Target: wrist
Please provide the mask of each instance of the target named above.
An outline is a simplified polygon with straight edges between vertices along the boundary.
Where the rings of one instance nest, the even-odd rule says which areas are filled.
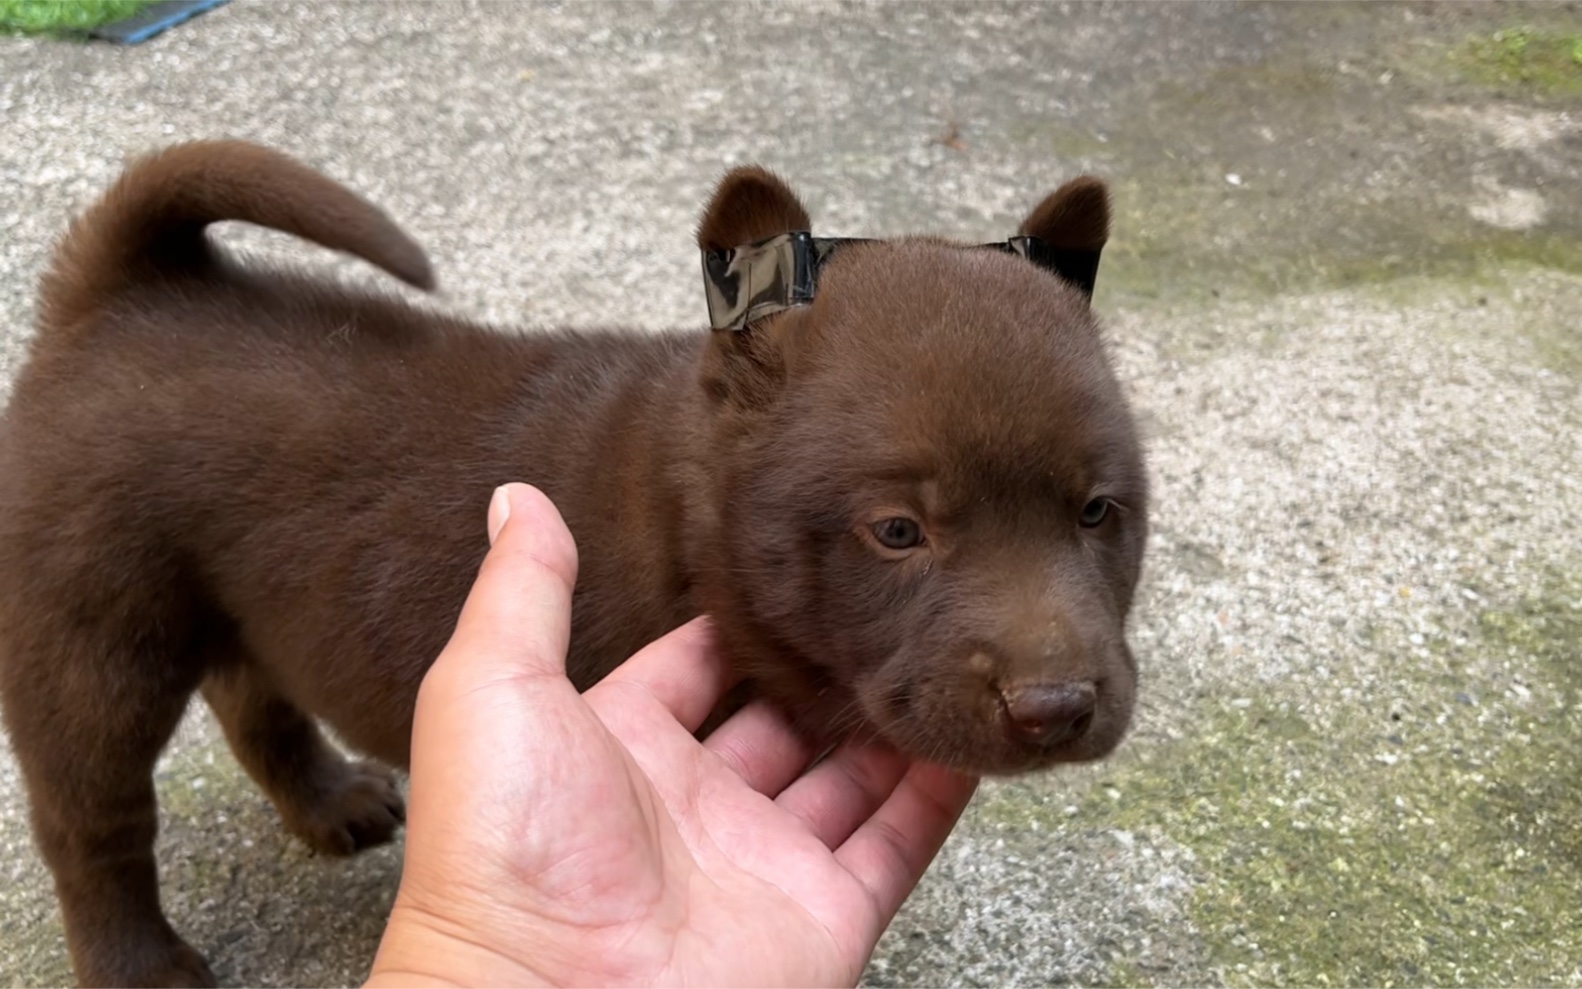
[[[364,985],[365,989],[385,989],[389,987],[453,987],[499,985],[522,986],[550,986],[554,983],[515,958],[478,941],[475,933],[448,919],[401,900],[398,896],[370,974]]]

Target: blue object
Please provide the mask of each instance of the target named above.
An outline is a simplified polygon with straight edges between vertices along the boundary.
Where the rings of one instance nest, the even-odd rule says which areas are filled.
[[[89,32],[90,37],[126,45],[135,45],[193,17],[230,1],[228,0],[163,0],[154,3],[128,18],[96,28]]]

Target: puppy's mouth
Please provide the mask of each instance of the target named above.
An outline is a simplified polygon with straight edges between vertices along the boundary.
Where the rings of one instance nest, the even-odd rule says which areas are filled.
[[[873,727],[873,733],[907,755],[970,775],[981,776],[1015,776],[1045,770],[1061,764],[1089,762],[1104,758],[1118,743],[1121,733],[1116,733],[1114,741],[1096,745],[1087,737],[1053,746],[1039,746],[1028,744],[1002,744],[995,740],[979,739],[944,740],[929,726],[913,720]]]
[[[1020,694],[967,688],[956,682],[948,689],[926,682],[872,683],[841,691],[848,699],[834,702],[828,710],[839,718],[826,724],[843,738],[867,736],[880,739],[907,755],[967,774],[983,776],[1014,776],[1046,769],[1061,764],[1095,761],[1109,755],[1121,742],[1130,727],[1132,700],[1130,684],[1107,679],[1046,684]]]

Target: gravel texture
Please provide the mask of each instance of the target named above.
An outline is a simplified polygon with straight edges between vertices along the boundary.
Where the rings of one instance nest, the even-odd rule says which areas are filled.
[[[1582,195],[1582,98],[1565,60],[1528,66],[1494,32],[1524,26],[1535,58],[1582,34],[1577,5],[896,5],[302,4],[235,2],[135,49],[0,37],[0,392],[25,353],[37,276],[69,215],[110,182],[127,155],[179,139],[239,135],[288,149],[380,202],[431,252],[446,290],[433,304],[513,325],[702,325],[703,309],[691,229],[712,182],[732,163],[761,160],[794,180],[824,233],[879,236],[907,231],[999,240],[1046,190],[1082,170],[1114,182],[1118,218],[1095,298],[1149,436],[1157,525],[1133,636],[1147,676],[1136,736],[1109,764],[988,786],[873,960],[870,984],[1582,984],[1582,526]],[[340,863],[314,859],[287,838],[197,708],[161,766],[161,861],[170,916],[228,984],[350,985],[364,976],[399,874],[398,846]],[[70,981],[49,880],[30,847],[15,767],[0,750],[0,985]],[[364,267],[263,233],[225,231],[230,242],[357,279]]]

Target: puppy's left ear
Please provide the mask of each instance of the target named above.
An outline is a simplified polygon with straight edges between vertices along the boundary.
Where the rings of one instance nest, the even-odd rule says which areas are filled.
[[[1020,235],[1038,237],[1049,246],[1060,250],[1097,252],[1103,248],[1109,235],[1111,208],[1108,190],[1103,180],[1090,176],[1081,176],[1066,183],[1047,197],[1025,218],[1018,231]]]
[[[1020,247],[1030,261],[1067,282],[1091,300],[1101,251],[1107,240],[1111,215],[1108,191],[1103,181],[1089,176],[1082,176],[1066,183],[1043,200],[1024,220],[1019,229],[1019,235],[1032,238]]]
[[[698,229],[698,247],[704,251],[727,250],[792,231],[808,231],[812,228],[806,210],[786,183],[771,171],[758,166],[743,166],[732,170],[723,178],[705,210]]]
[[[714,403],[744,411],[772,406],[783,387],[796,353],[807,345],[804,312],[783,312],[766,317],[743,329],[714,331],[705,355],[701,378],[705,392]],[[785,233],[810,230],[810,216],[786,183],[769,170],[754,165],[733,169],[722,180],[704,212],[698,230],[698,245],[703,252],[726,251]]]

